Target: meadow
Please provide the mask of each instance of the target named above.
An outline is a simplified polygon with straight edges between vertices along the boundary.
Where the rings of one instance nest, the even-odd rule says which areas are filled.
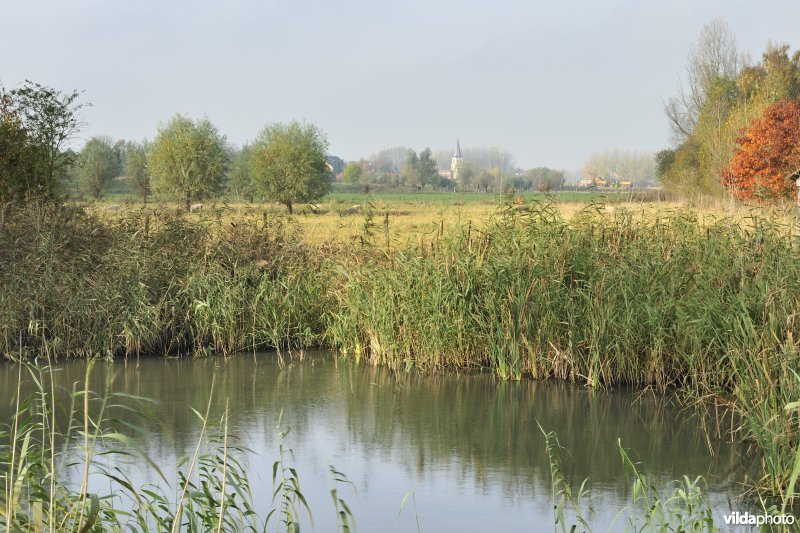
[[[490,194],[427,192],[374,193],[332,192],[313,204],[296,204],[294,216],[286,216],[286,206],[262,201],[248,202],[240,198],[217,198],[202,203],[203,209],[186,216],[192,221],[227,220],[255,220],[266,217],[283,219],[308,244],[313,246],[362,244],[366,235],[390,250],[402,249],[458,232],[470,226],[481,229],[504,205],[523,210],[525,205],[545,204],[557,206],[560,214],[568,219],[589,206],[608,214],[620,209],[635,215],[656,218],[660,214],[668,216],[679,209],[688,207],[695,210],[701,223],[732,216],[745,221],[753,212],[766,213],[785,221],[794,214],[791,206],[730,206],[727,199],[705,196],[689,199],[677,199],[665,192],[656,190],[624,191],[558,191],[551,193]],[[151,199],[146,205],[128,193],[117,193],[99,202],[73,202],[104,219],[113,219],[133,213],[159,214],[183,211],[183,204],[165,199]]]

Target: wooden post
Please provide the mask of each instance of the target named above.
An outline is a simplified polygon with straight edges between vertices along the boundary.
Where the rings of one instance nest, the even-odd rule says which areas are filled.
[[[385,231],[385,235],[387,254],[390,250],[390,243],[389,220],[389,214],[388,210],[385,214],[384,223]]]

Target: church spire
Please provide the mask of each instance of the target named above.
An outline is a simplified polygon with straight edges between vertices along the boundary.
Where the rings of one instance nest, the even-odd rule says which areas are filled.
[[[457,143],[455,152],[451,160],[451,176],[454,181],[458,182],[459,178],[459,170],[462,165],[463,161],[462,153],[460,145],[460,141],[457,137]]]

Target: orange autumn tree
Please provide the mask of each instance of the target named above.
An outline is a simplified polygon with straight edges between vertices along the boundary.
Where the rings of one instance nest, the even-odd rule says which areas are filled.
[[[737,148],[728,166],[721,172],[722,182],[739,199],[754,198],[765,199],[792,198],[795,192],[793,174],[800,169],[800,100],[781,100],[768,107],[762,116],[745,129],[743,136],[737,140]]]

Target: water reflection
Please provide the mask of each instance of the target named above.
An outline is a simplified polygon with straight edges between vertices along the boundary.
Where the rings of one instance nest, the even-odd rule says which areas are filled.
[[[719,514],[744,507],[730,500],[738,494],[729,477],[743,461],[735,447],[706,439],[697,429],[697,422],[662,398],[625,391],[595,392],[561,383],[539,382],[502,383],[487,375],[449,373],[438,375],[398,374],[382,368],[356,366],[321,353],[309,355],[304,362],[281,368],[273,353],[227,359],[150,359],[97,365],[90,379],[93,391],[110,390],[153,399],[160,423],[151,423],[140,445],[162,466],[174,465],[178,456],[192,454],[201,425],[190,409],[205,410],[214,381],[211,417],[219,417],[228,401],[231,428],[254,453],[246,458],[256,499],[264,509],[271,497],[271,467],[277,455],[277,419],[292,430],[286,442],[293,449],[303,488],[315,513],[316,531],[328,531],[333,522],[328,465],[333,464],[354,482],[358,496],[345,494],[363,531],[386,525],[415,531],[413,510],[407,509],[396,519],[400,503],[407,491],[415,491],[420,517],[425,530],[481,531],[492,527],[510,530],[553,530],[549,463],[537,420],[546,431],[555,431],[567,451],[561,455],[565,474],[574,483],[590,477],[595,502],[592,520],[604,531],[615,513],[630,501],[630,476],[623,471],[617,444],[618,439],[665,482],[683,476],[705,475]],[[59,366],[57,381],[67,390],[85,378],[85,364],[73,361]],[[0,384],[6,392],[16,388],[17,367],[0,366]],[[156,482],[155,473],[144,469],[133,473],[140,483]],[[7,417],[13,406],[7,401],[0,416]],[[119,408],[112,416],[131,416]]]

